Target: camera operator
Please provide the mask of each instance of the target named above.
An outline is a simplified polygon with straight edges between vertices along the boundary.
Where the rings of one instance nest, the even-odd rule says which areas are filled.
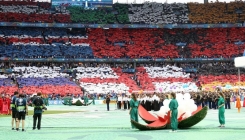
[[[20,93],[19,98],[17,98],[15,103],[17,112],[18,119],[16,127],[16,131],[19,131],[19,124],[22,119],[22,131],[24,131],[25,121],[25,116],[28,115],[28,108],[27,101],[23,94],[21,94]]]
[[[41,120],[43,109],[47,110],[46,109],[46,107],[45,107],[43,99],[41,97],[41,93],[37,93],[37,97],[34,99],[32,104],[34,108],[33,123],[33,130],[35,130],[36,128],[36,122],[38,118],[37,128],[39,131],[41,128]]]

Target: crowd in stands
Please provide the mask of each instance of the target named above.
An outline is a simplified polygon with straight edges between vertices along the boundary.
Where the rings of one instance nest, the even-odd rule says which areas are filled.
[[[233,58],[242,55],[245,49],[245,28],[222,28],[200,29],[106,29],[79,29],[71,28],[73,29],[59,28],[27,28],[9,27],[5,28],[1,27],[0,30],[0,55],[1,57],[18,58],[143,58],[148,59],[163,58],[167,59],[176,58]]]
[[[121,4],[114,4],[112,8],[98,8],[97,10],[87,9],[78,6],[68,7],[67,9],[69,10],[71,17],[71,21],[77,23],[97,24],[105,24],[124,23],[129,23],[128,13],[127,15],[128,10],[127,5]]]
[[[51,12],[51,4],[46,2],[41,2],[27,1],[29,2],[23,1],[1,1],[0,4],[0,21],[3,22],[38,22],[51,23],[55,22],[66,23],[71,22],[70,17],[69,11],[65,10],[66,11],[62,13],[58,12]]]
[[[130,4],[128,9],[129,11],[129,15],[128,13],[129,19],[129,21],[132,23],[137,23],[156,24],[167,24],[184,23],[188,23],[189,18],[188,17],[188,11],[187,4],[176,3],[172,4],[164,4],[152,2],[146,2],[141,5],[137,4]]]
[[[108,93],[124,93],[141,92],[150,93],[155,91],[160,92],[168,92],[173,91],[177,92],[182,91],[196,91],[201,88],[204,90],[211,91],[218,87],[224,90],[235,90],[240,86],[241,88],[245,88],[245,83],[243,82],[245,79],[245,70],[241,68],[241,83],[238,85],[238,76],[232,62],[212,62],[208,63],[173,63],[137,64],[135,73],[127,73],[122,71],[122,69],[128,68],[130,65],[120,64],[116,64],[83,63],[85,64],[77,63],[63,64],[55,63],[28,63],[24,64],[20,63],[17,64],[13,63],[1,63],[1,69],[12,69],[12,72],[8,73],[1,72],[0,85],[0,93],[5,93],[9,95],[12,95],[14,91],[19,91],[27,94],[31,94],[41,92],[44,94],[52,94],[55,96],[64,96],[68,94],[78,95],[82,95],[83,93],[87,93],[95,95],[99,94],[103,95]],[[194,68],[198,71],[189,73],[185,72],[184,68],[188,68]],[[225,70],[228,66],[230,70]],[[67,71],[69,69],[72,71]]]
[[[197,23],[211,23],[215,24],[224,23],[240,23],[245,20],[245,16],[244,12],[245,4],[241,1],[237,1],[228,3],[222,2],[211,2],[207,4],[193,3],[171,3],[173,4],[164,3],[146,2],[142,4],[122,4],[116,3],[111,6],[113,7],[100,7],[93,9],[87,9],[82,6],[62,5],[51,9],[51,4],[46,2],[24,1],[0,1],[0,21],[5,22],[42,22],[51,23],[55,22],[62,23],[69,23],[100,24],[112,24],[116,23],[123,24],[131,23],[146,24],[174,24]]]
[[[137,58],[142,58],[151,59],[162,58],[171,60],[173,58],[232,58],[242,55],[245,49],[245,28],[239,28],[186,29],[87,29],[43,28],[0,27],[0,57],[17,58]],[[12,65],[10,74],[5,73],[8,66],[2,62],[1,66],[3,75],[0,75],[0,92],[11,94],[18,89],[22,92],[29,94],[40,92],[47,94],[63,95],[68,94],[82,94],[81,87],[89,93],[125,92],[142,91],[179,91],[183,90],[192,91],[197,91],[200,86],[207,90],[213,90],[217,85],[226,89],[237,88],[237,70],[232,62],[213,62],[211,63],[196,63],[141,65],[133,68],[132,64],[126,66],[118,64],[112,65],[100,65],[96,64],[86,65],[70,65],[68,69],[60,65],[57,66],[41,64],[29,65]],[[18,5],[4,4],[0,1],[0,21],[41,22],[71,22],[96,24],[117,23],[136,23],[159,24],[188,23],[234,23],[239,20],[243,20],[243,11],[244,7],[241,2],[221,3],[212,3],[204,5],[194,3],[184,4],[169,4],[145,3],[141,5],[133,4],[116,4],[111,8],[99,8],[95,10],[86,10],[81,7],[68,7],[64,12],[54,14],[46,4],[31,2]],[[244,68],[241,71],[241,81],[245,81]],[[136,71],[134,74],[123,70],[132,69]],[[241,83],[240,86],[245,87],[245,83]],[[216,12],[219,8],[223,12]],[[203,11],[208,11],[206,15]]]
[[[120,58],[230,58],[242,55],[244,51],[245,47],[244,43],[244,33],[245,29],[241,28],[233,28],[229,29],[221,28],[216,28],[212,29],[170,29],[172,30],[164,29],[139,29],[141,30],[133,29],[108,29],[110,30],[96,29],[90,30],[88,33],[88,37],[89,43],[92,49],[95,56],[101,58],[105,57]],[[240,44],[236,44],[237,42],[241,42]]]
[[[206,4],[190,3],[189,2],[188,7],[190,12],[189,17],[190,21],[193,23],[211,23],[215,24],[222,23],[232,23],[243,22],[245,19],[244,10],[245,6],[243,1],[238,1],[234,2],[227,3],[219,2]]]
[[[1,57],[20,58],[93,58],[93,56],[91,48],[87,46],[78,45],[76,46],[68,45],[70,46],[59,44],[61,45],[57,45],[53,44],[52,45],[46,44],[35,45],[31,44],[19,44],[17,45],[12,45],[4,46],[0,46],[0,55]]]

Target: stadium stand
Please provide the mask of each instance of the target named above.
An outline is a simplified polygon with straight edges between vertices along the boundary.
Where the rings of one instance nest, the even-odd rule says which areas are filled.
[[[214,24],[223,23],[236,23],[240,21],[244,21],[245,15],[244,17],[243,11],[245,7],[244,3],[240,1],[236,1],[236,2],[225,3],[221,2],[210,3],[206,4],[192,3],[188,3],[189,13],[190,11],[189,18],[192,23],[216,23]]]
[[[100,7],[93,9],[87,9],[83,7],[68,5],[64,5],[60,7],[51,8],[49,3],[44,2],[22,1],[0,1],[0,21],[11,22],[42,22],[51,23],[55,22],[62,23],[77,23],[104,24],[112,24],[116,23],[123,24],[133,23],[148,24],[171,24],[194,23],[213,23],[217,24],[222,23],[242,23],[245,19],[245,15],[243,12],[245,7],[243,2],[238,1],[229,3],[217,2],[205,4],[193,3],[189,3],[185,4],[181,3],[164,4],[152,2],[146,2],[142,4],[122,4],[116,3],[111,6],[113,7]]]
[[[145,58],[153,61],[157,58],[162,58],[170,61],[175,58],[232,58],[242,55],[245,49],[245,28],[239,28],[176,29],[104,29],[100,28],[96,29],[90,28],[83,29],[69,28],[31,28],[9,27],[0,27],[0,57],[6,58],[34,58],[127,58],[124,60]],[[196,82],[199,81],[204,89],[213,90],[219,85],[228,89],[232,87],[237,87],[237,70],[232,63],[224,62],[220,63],[216,62],[214,63],[192,64],[186,63],[173,65],[167,64],[152,66],[146,65],[134,67],[100,66],[78,66],[67,69],[59,67],[48,67],[43,64],[42,67],[28,66],[12,66],[12,74],[2,74],[0,78],[0,92],[6,92],[12,94],[19,87],[22,91],[30,94],[37,92],[61,94],[63,95],[69,93],[78,94],[83,93],[78,85],[84,88],[87,92],[92,93],[117,91],[123,93],[127,91],[131,92],[144,90],[147,91],[197,91],[197,87]],[[64,7],[62,13],[58,8],[52,9],[48,3],[29,2],[19,1],[15,3],[13,1],[7,2],[0,1],[0,21],[17,22],[69,23],[102,24],[128,24],[132,23],[141,24],[172,24],[195,23],[236,23],[245,20],[244,11],[244,3],[239,2],[199,4],[195,3],[181,4],[182,3],[166,4],[153,3],[133,4],[115,4],[111,7],[99,7],[96,9],[85,9],[81,7],[71,6]],[[241,73],[241,80],[245,81],[244,72],[242,68]],[[7,73],[4,67],[0,72]],[[241,83],[241,87],[245,87],[245,83]],[[76,80],[80,82],[79,84],[71,80]]]
[[[112,6],[114,7],[112,8],[98,8],[97,10],[85,9],[82,7],[74,6],[66,8],[70,11],[71,17],[71,19],[73,22],[98,24],[103,24],[124,23],[128,23],[129,21],[127,15],[127,5],[116,4]]]
[[[139,4],[130,4],[128,17],[129,15],[129,21],[132,23],[137,23],[156,24],[165,24],[184,23],[188,23],[189,18],[188,17],[188,9],[186,4],[177,3],[171,4],[164,4],[152,2],[145,2],[147,3]]]
[[[200,29],[99,29],[80,29],[50,28],[27,28],[11,27],[3,28],[0,28],[0,43],[2,44],[0,47],[1,51],[0,55],[3,57],[13,57],[30,58],[36,56],[42,57],[42,58],[63,56],[66,58],[142,58],[152,59],[157,58],[231,58],[242,55],[245,49],[244,38],[245,29],[241,28],[222,28]]]

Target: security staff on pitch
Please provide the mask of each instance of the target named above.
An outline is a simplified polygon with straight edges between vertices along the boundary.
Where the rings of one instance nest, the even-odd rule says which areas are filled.
[[[20,93],[19,98],[17,98],[15,103],[17,112],[18,119],[16,129],[16,131],[19,131],[19,124],[22,119],[22,131],[24,131],[25,121],[25,116],[28,115],[28,107],[26,97],[25,99],[23,94],[21,94]]]
[[[16,111],[17,113],[16,109],[15,102],[19,95],[20,94],[16,91],[15,93],[14,91],[14,95],[11,99],[11,103],[10,107],[12,111],[12,123],[11,121],[12,126],[12,130],[16,130],[14,128],[14,121],[15,122],[17,122],[17,118]],[[15,125],[16,129],[17,127],[16,123],[15,124],[16,126]]]
[[[37,128],[39,131],[41,128],[41,120],[43,108],[45,108],[45,106],[42,98],[41,97],[41,93],[38,93],[36,98],[34,99],[33,104],[32,104],[34,108],[33,123],[33,130],[35,130],[36,128],[36,122],[38,118]]]

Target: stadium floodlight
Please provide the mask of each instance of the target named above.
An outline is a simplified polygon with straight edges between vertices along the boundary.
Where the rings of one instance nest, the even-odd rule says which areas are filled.
[[[239,68],[238,69],[238,73],[239,83],[239,95],[240,93],[240,69],[241,67],[245,67],[245,56],[241,57],[237,57],[234,59],[235,67]]]
[[[234,59],[235,67],[239,67],[237,68],[241,67],[245,67],[245,56],[241,57],[237,57]]]

